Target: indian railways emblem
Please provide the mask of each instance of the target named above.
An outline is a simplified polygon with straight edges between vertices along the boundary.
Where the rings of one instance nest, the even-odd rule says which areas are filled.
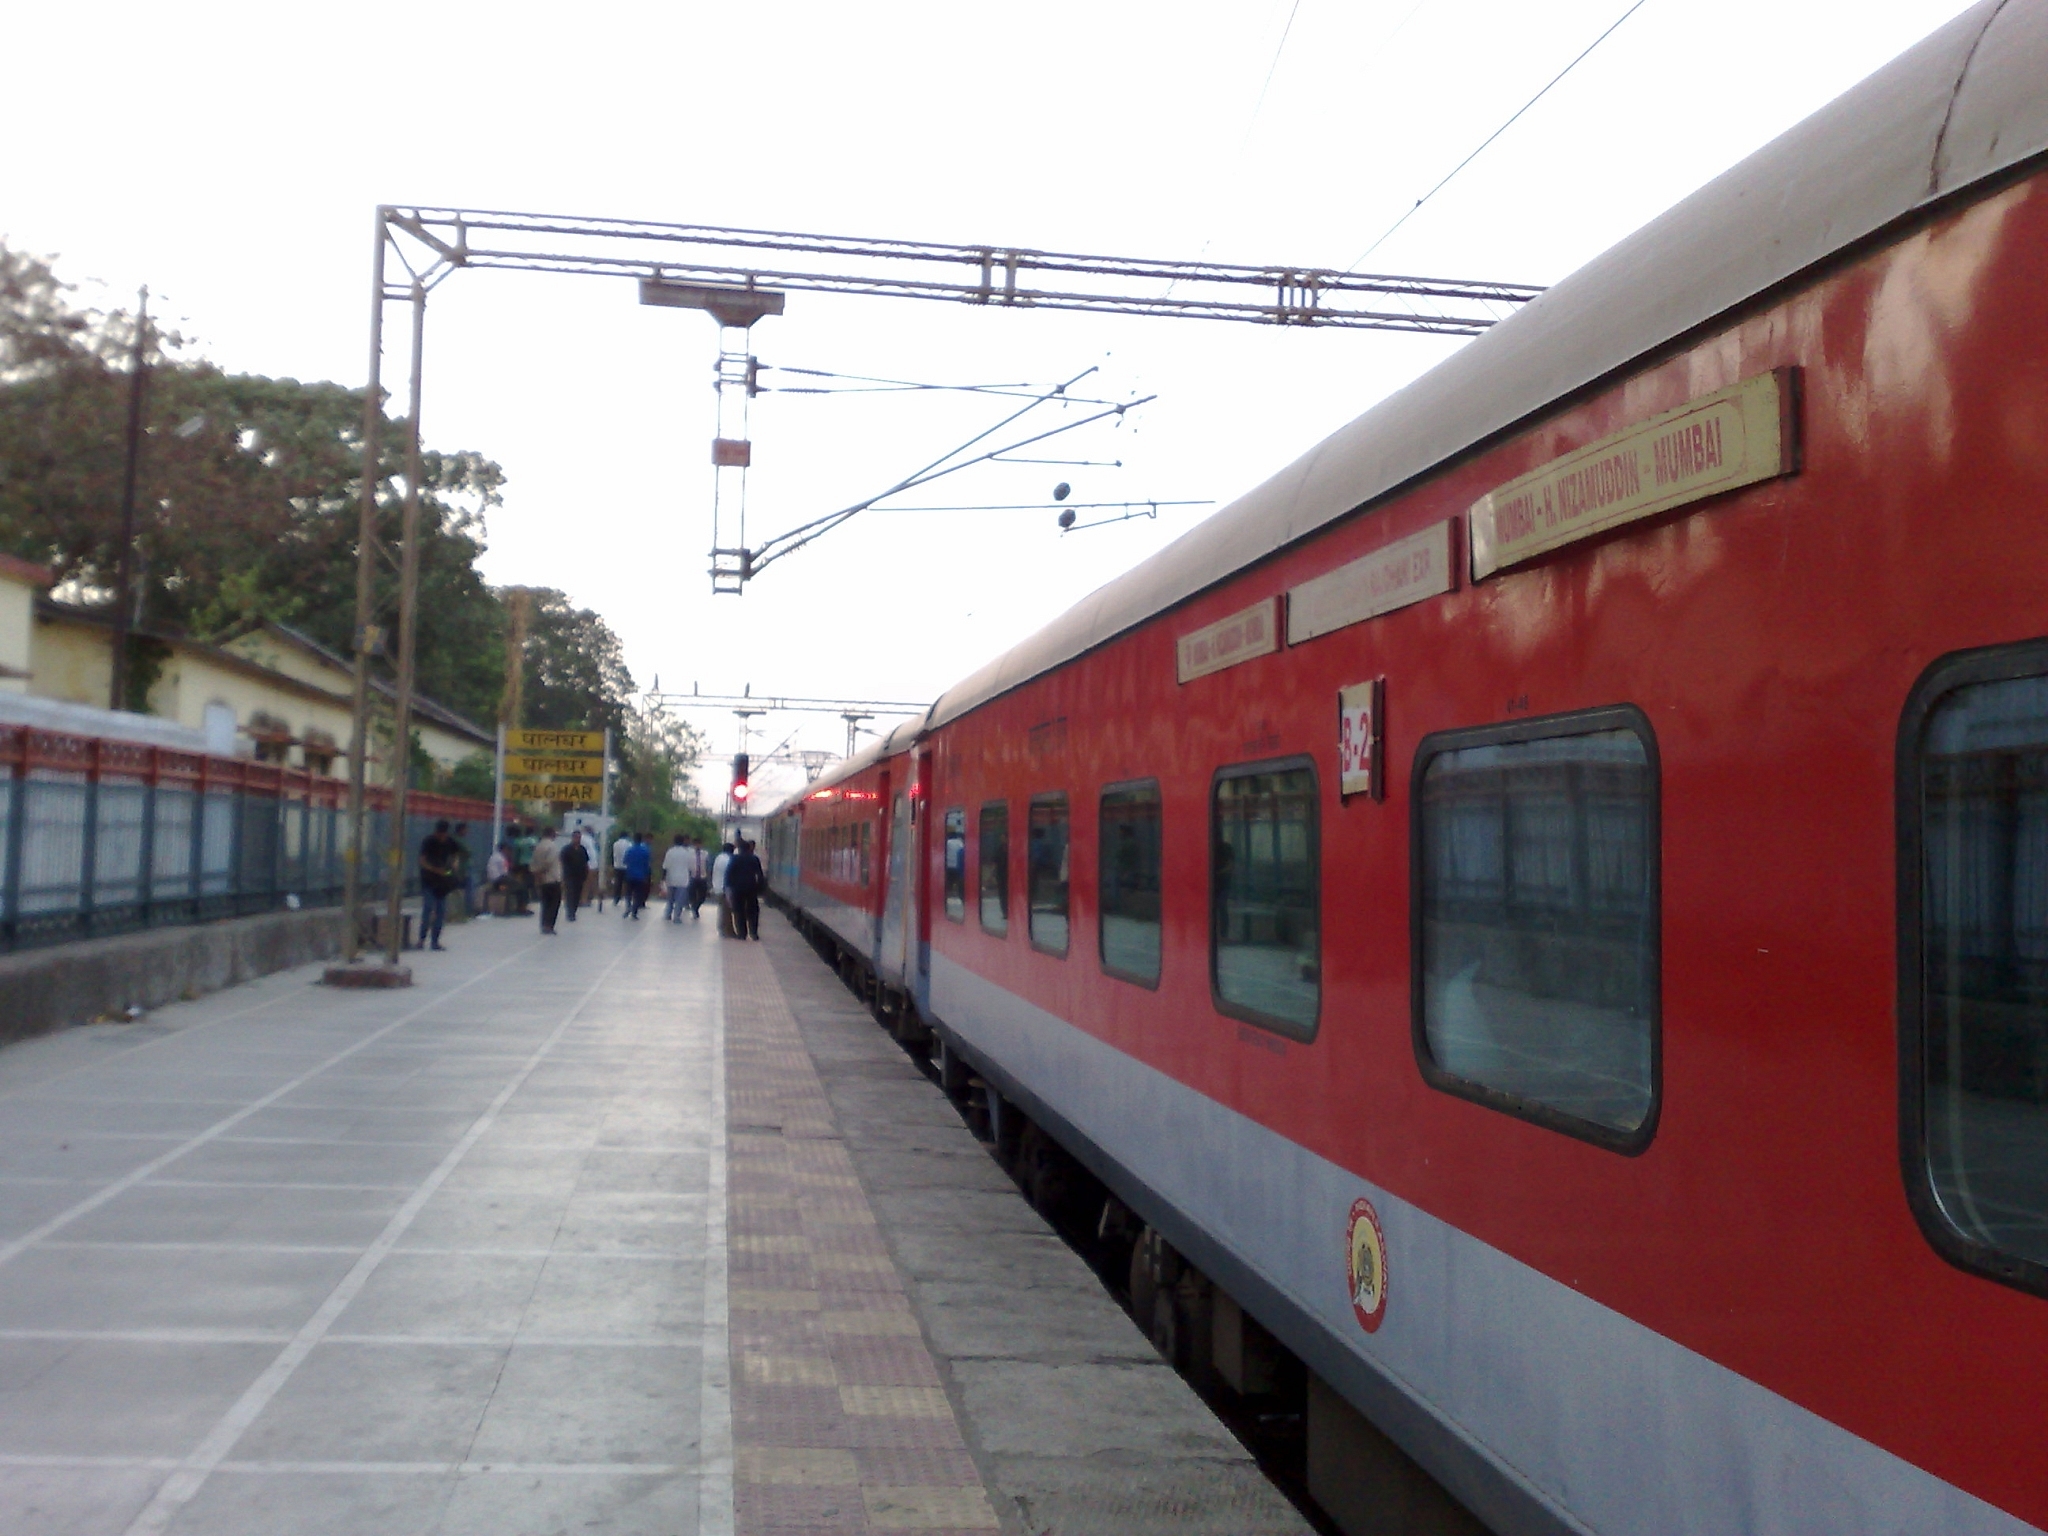
[[[1368,1199],[1356,1199],[1350,1210],[1347,1237],[1347,1280],[1352,1305],[1359,1323],[1368,1332],[1376,1332],[1383,1322],[1387,1302],[1388,1282],[1385,1239],[1376,1211]]]

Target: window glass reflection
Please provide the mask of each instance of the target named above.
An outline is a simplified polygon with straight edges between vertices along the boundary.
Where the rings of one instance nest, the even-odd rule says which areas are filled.
[[[1943,1214],[1964,1237],[2035,1263],[2048,1264],[2048,679],[2036,677],[1960,687],[1935,706],[1923,739],[1922,808],[1923,1113],[1930,1181]]]
[[[1316,884],[1316,786],[1312,769],[1304,768],[1238,774],[1218,780],[1213,793],[1213,979],[1219,998],[1243,1010],[1301,1031],[1315,1026],[1320,994],[1318,907]]]
[[[1429,1055],[1447,1073],[1610,1130],[1633,1132],[1645,1123],[1652,1103],[1657,1002],[1656,897],[1651,887],[1654,789],[1646,746],[1633,729],[1611,729],[1445,750],[1427,759],[1419,794],[1423,1020]]]
[[[1100,804],[1100,956],[1105,970],[1147,985],[1157,985],[1161,971],[1161,801],[1157,782],[1105,790]]]

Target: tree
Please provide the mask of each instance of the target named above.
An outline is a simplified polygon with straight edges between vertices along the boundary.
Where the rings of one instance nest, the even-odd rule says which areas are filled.
[[[142,626],[222,640],[265,620],[290,624],[344,655],[354,649],[356,538],[361,477],[362,392],[334,384],[231,375],[202,360],[184,359],[179,337],[151,332],[138,512],[139,619]],[[109,602],[118,558],[128,353],[137,320],[132,314],[83,310],[48,264],[0,247],[0,547],[49,566],[81,602]],[[480,453],[423,450],[417,683],[427,695],[467,716],[489,718],[501,690],[504,613],[478,574],[485,513],[499,503],[502,471]],[[378,537],[386,551],[398,546],[402,517],[403,425],[387,417],[378,466]],[[398,592],[393,562],[377,563],[375,623],[396,634]]]
[[[524,588],[529,617],[523,650],[523,717],[512,724],[541,729],[612,730],[615,740],[626,737],[635,687],[618,638],[594,610],[576,608],[562,591],[546,588]]]

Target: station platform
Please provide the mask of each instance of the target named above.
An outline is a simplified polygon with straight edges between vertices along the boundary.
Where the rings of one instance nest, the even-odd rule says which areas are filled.
[[[288,971],[126,1024],[84,1026],[0,1050],[0,1527],[13,1536],[553,1536],[738,1536],[885,1531],[1291,1536],[1311,1529],[1017,1192],[945,1100],[777,917],[757,945],[718,939],[711,923],[623,922],[612,907],[543,938],[529,921],[483,921],[450,930],[446,953],[412,954],[412,989],[361,993],[317,986],[318,968]]]

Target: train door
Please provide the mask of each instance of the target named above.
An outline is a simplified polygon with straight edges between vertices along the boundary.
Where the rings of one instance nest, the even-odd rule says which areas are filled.
[[[933,794],[934,764],[932,752],[920,747],[913,756],[913,831],[911,911],[914,915],[914,935],[911,940],[915,948],[918,1002],[919,1008],[928,1010],[928,979],[930,971],[931,922],[930,903],[926,893],[930,883],[930,862],[932,855]]]
[[[908,795],[898,791],[889,803],[889,813],[885,903],[879,962],[882,972],[900,982],[906,977],[907,936],[910,932],[910,894],[912,883],[909,855],[912,817]]]

